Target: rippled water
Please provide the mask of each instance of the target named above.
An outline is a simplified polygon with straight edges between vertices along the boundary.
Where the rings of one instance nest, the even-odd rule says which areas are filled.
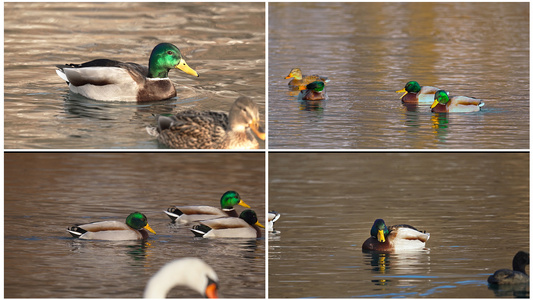
[[[459,298],[507,296],[527,296],[530,292],[494,291],[487,286],[487,277],[499,268],[512,268],[512,260],[517,250],[529,250],[529,153],[269,153],[269,208],[282,214],[274,226],[280,233],[269,239],[269,297],[275,298],[418,297]],[[426,245],[428,250],[408,253],[386,254],[362,253],[361,245],[369,236],[372,224],[376,218],[383,218],[388,225],[409,224],[430,233],[430,238]]]
[[[265,3],[139,3],[4,3],[4,103],[5,149],[92,148],[100,149],[119,148],[159,148],[157,141],[146,133],[145,126],[155,123],[152,114],[173,113],[187,108],[228,111],[232,103],[241,95],[249,96],[259,105],[261,116],[265,117]],[[178,46],[191,66],[201,75],[197,79],[178,70],[168,73],[176,88],[179,96],[168,100],[140,105],[133,103],[92,101],[70,93],[66,84],[55,74],[55,64],[79,63],[98,58],[107,58],[146,64],[152,48],[160,42],[170,42]]]
[[[422,148],[443,149],[473,148],[478,149],[529,149],[529,3],[329,3],[269,3],[269,144],[270,148],[323,149],[352,149],[357,148],[418,149]],[[401,89],[410,80],[448,90],[452,95],[463,95],[484,99],[485,105],[480,113],[439,115],[432,114],[427,107],[404,107],[395,91]],[[327,88],[329,100],[310,105],[298,102],[288,89],[285,77],[293,67],[300,67],[304,74],[317,74],[329,77]]]
[[[265,239],[226,239],[211,240],[194,238],[188,227],[170,224],[170,219],[162,212],[170,206],[180,204],[219,205],[220,196],[227,190],[237,190],[244,201],[255,210],[261,220],[265,220],[265,162],[263,153],[195,153],[101,153],[72,154],[68,153],[9,153],[4,155],[5,166],[4,209],[4,295],[8,298],[110,298],[141,298],[147,280],[164,264],[177,258],[191,256],[200,257],[213,267],[220,279],[220,295],[226,298],[265,298]],[[72,224],[106,220],[123,220],[132,211],[140,211],[146,214],[150,225],[157,233],[145,241],[112,242],[72,239],[65,229]],[[199,297],[196,293],[185,288],[176,288],[170,292],[169,297]]]

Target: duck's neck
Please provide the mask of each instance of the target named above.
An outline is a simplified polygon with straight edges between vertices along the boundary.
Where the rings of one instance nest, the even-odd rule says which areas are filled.
[[[163,68],[158,66],[154,64],[150,64],[149,68],[149,72],[148,77],[151,78],[168,78],[168,75],[169,69]]]

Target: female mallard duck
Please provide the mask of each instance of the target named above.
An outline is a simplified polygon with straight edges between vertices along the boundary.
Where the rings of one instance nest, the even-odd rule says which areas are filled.
[[[405,93],[401,97],[402,103],[413,104],[420,104],[431,105],[433,102],[435,93],[440,89],[430,86],[420,86],[418,82],[414,81],[409,81],[402,90],[396,91],[396,93]]]
[[[484,104],[483,100],[478,99],[464,96],[454,96],[450,98],[448,95],[448,93],[443,90],[440,90],[435,93],[433,105],[432,103],[431,107],[431,111],[440,113],[457,112],[475,112],[479,111]]]
[[[80,64],[58,65],[57,75],[67,82],[71,91],[91,99],[109,101],[135,101],[140,102],[164,100],[176,96],[175,87],[168,77],[168,73],[170,69],[178,68],[188,74],[198,77],[197,72],[190,68],[186,63],[177,47],[169,43],[161,43],[154,47],[150,55],[148,67],[133,63],[127,63],[106,59],[99,59]]]
[[[176,286],[183,286],[188,287],[196,291],[206,298],[218,298],[218,277],[215,271],[207,264],[202,260],[198,258],[187,257],[175,260],[166,264],[156,273],[149,279],[144,291],[144,298],[165,298],[172,288]]]
[[[288,84],[289,86],[294,87],[300,87],[308,85],[310,83],[316,81],[327,82],[330,80],[326,77],[324,77],[317,75],[302,75],[301,69],[297,68],[293,68],[290,72],[288,76],[284,78],[287,79],[293,78]]]
[[[298,96],[299,101],[300,100],[323,100],[327,99],[327,95],[325,90],[324,89],[325,84],[323,82],[319,81],[314,81],[306,86],[305,89],[301,90]]]
[[[104,240],[134,240],[147,239],[148,237],[146,230],[156,234],[154,230],[148,225],[146,216],[139,212],[134,212],[129,215],[124,223],[117,221],[104,221],[72,226],[66,230],[73,236],[81,239]]]
[[[513,257],[513,270],[506,269],[502,269],[498,270],[492,275],[488,277],[488,282],[492,285],[503,285],[520,284],[529,283],[529,277],[526,273],[526,265],[529,265],[529,252],[520,251]]]
[[[259,227],[264,228],[264,226],[258,222],[256,213],[252,210],[248,209],[240,213],[239,218],[229,217],[220,218],[200,221],[200,225],[194,226],[191,230],[197,237],[212,238],[216,238],[220,237],[225,238],[258,238],[262,236]]]
[[[409,225],[395,225],[387,227],[383,219],[376,219],[371,229],[371,237],[364,242],[362,246],[363,250],[371,250],[383,252],[403,250],[408,250],[421,249],[425,247],[425,243],[429,239],[430,235],[429,233],[422,232]]]
[[[265,135],[264,131],[260,125],[260,118],[257,105],[249,98],[245,97],[239,97],[233,104],[228,114],[220,112],[207,111],[203,112],[195,111],[184,111],[170,117],[160,116],[157,117],[157,127],[147,127],[148,133],[158,138],[159,142],[171,148],[190,149],[256,149],[260,146],[251,131],[261,139],[265,140]]]
[[[192,206],[180,206],[170,207],[165,213],[170,217],[173,222],[177,222],[183,224],[189,224],[193,222],[222,217],[238,217],[238,215],[234,208],[235,205],[240,205],[247,208],[251,208],[240,198],[240,195],[235,191],[227,191],[222,196],[220,200],[221,209],[210,206],[202,206],[198,205]]]
[[[275,231],[273,227],[275,222],[280,218],[280,214],[275,211],[269,211],[268,216],[268,230],[269,232],[273,232]]]

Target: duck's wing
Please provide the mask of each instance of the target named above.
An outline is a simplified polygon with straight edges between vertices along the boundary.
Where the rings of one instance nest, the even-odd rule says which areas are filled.
[[[177,206],[169,208],[167,211],[163,211],[174,221],[184,224],[210,219],[223,217],[227,217],[227,214],[225,212],[218,208],[210,206]]]
[[[228,125],[228,117],[225,113],[211,112],[185,111],[172,116],[170,122],[167,118],[163,123],[158,125],[160,133],[158,137],[161,142],[171,147],[176,148],[201,149],[211,149],[216,148],[218,144],[222,142],[225,136]]]
[[[133,63],[123,63],[118,61],[106,59],[99,59],[81,64],[77,64],[57,65],[58,69],[58,75],[71,84],[77,87],[88,84],[98,86],[113,85],[118,84],[131,83],[132,80],[138,83],[143,83],[148,75],[148,68],[149,67]]]
[[[200,221],[200,225],[193,227],[192,231],[198,236],[202,236],[206,238],[257,238],[258,236],[257,230],[241,219],[239,218],[226,217],[228,218],[220,218],[202,221]]]
[[[451,98],[453,104],[458,105],[469,105],[480,106],[484,105],[483,100],[474,98],[473,97],[459,96],[455,96]]]
[[[396,236],[397,239],[412,240],[417,240],[423,243],[427,242],[430,236],[430,234],[425,232],[420,231],[414,227],[410,225],[402,224],[398,225],[394,225],[388,227],[391,232],[395,232]]]
[[[128,225],[123,222],[115,221],[100,221],[102,222],[97,222],[79,225],[76,226],[78,227],[89,232],[95,232],[113,230],[126,230],[131,228]]]

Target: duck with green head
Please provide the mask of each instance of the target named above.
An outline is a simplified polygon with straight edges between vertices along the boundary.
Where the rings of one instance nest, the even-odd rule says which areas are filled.
[[[306,86],[305,89],[301,90],[298,96],[298,100],[325,100],[327,99],[327,95],[325,90],[325,86],[324,82],[318,81],[314,81]]]
[[[157,125],[146,127],[149,134],[156,137],[159,142],[171,148],[184,149],[238,149],[242,150],[259,148],[259,144],[255,137],[256,136],[262,140],[265,140],[265,133],[260,123],[260,117],[257,105],[249,97],[239,97],[233,104],[228,114],[222,112],[210,111],[201,111],[189,110],[180,112],[173,116],[157,116]]]
[[[72,226],[66,230],[74,237],[82,239],[99,240],[144,240],[148,238],[148,231],[154,234],[156,234],[154,230],[148,225],[147,218],[145,215],[139,212],[134,212],[127,217],[125,223],[117,221],[104,221]]]
[[[234,206],[239,205],[249,209],[251,207],[242,200],[238,192],[234,191],[227,191],[222,196],[220,200],[220,209],[215,207],[199,205],[183,206],[178,206],[170,207],[165,213],[170,217],[172,221],[182,224],[187,224],[204,220],[223,217],[239,217],[234,207]]]
[[[440,90],[435,93],[433,105],[432,103],[431,107],[431,111],[439,113],[460,112],[475,112],[480,111],[480,109],[484,104],[483,100],[478,99],[470,97],[462,96],[455,96],[449,97],[448,93],[444,90]]]
[[[226,217],[199,221],[200,225],[195,225],[191,230],[197,237],[210,238],[258,238],[262,236],[260,228],[265,228],[258,220],[255,212],[251,209],[247,209],[242,211],[238,218],[234,217]]]
[[[386,226],[383,219],[376,219],[370,231],[371,235],[362,245],[362,250],[369,250],[383,252],[423,249],[430,236],[430,233],[422,232],[412,226],[403,224],[401,225]]]
[[[164,100],[176,96],[176,89],[168,77],[170,69],[179,69],[188,74],[198,77],[198,73],[187,65],[180,51],[175,45],[168,43],[161,43],[154,47],[150,55],[148,67],[134,63],[105,59],[98,59],[80,64],[57,65],[56,73],[67,82],[71,91],[91,99],[106,101],[131,101],[142,102]]]
[[[288,76],[284,78],[287,79],[294,78],[287,84],[292,88],[297,88],[304,87],[310,83],[314,82],[315,81],[320,81],[324,83],[329,82],[329,78],[317,75],[303,75],[301,70],[298,68],[293,68],[290,72]]]
[[[515,255],[512,262],[513,270],[506,269],[502,269],[498,270],[492,275],[488,277],[488,283],[492,286],[500,286],[517,285],[529,284],[529,277],[526,273],[526,266],[529,265],[529,259],[530,261],[529,253],[524,251],[518,251]]]
[[[408,104],[414,104],[431,105],[433,102],[435,93],[440,89],[430,86],[420,86],[418,82],[414,81],[409,81],[402,90],[395,91],[398,93],[403,93],[401,97],[402,102]]]

